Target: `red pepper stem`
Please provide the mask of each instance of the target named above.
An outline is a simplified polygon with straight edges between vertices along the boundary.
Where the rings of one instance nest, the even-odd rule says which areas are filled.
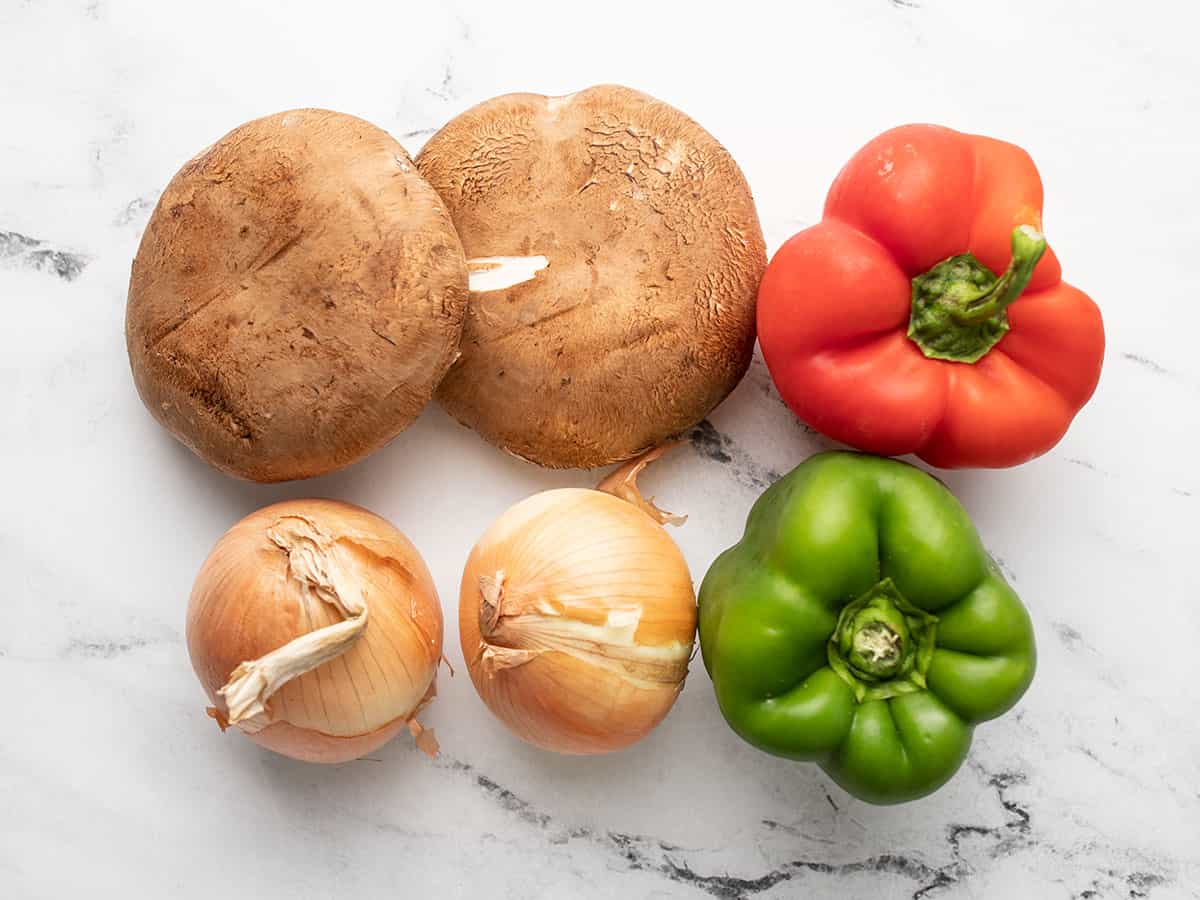
[[[1029,225],[1021,225],[1012,232],[1012,258],[1006,270],[987,292],[952,313],[954,318],[962,324],[978,323],[994,317],[1018,298],[1026,287],[1038,262],[1046,249],[1046,240],[1038,230]]]

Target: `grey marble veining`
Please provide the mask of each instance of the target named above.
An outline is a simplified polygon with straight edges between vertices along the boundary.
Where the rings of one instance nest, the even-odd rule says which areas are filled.
[[[1200,383],[1193,267],[1200,201],[1200,72],[1191,38],[1198,16],[1189,4],[966,3],[953,0],[749,3],[714,14],[662,4],[318,5],[179,4],[0,0],[0,296],[9,340],[0,359],[0,569],[6,574],[0,640],[0,898],[436,896],[726,898],[1200,898],[1200,732],[1195,695],[1200,614],[1195,575]],[[1100,390],[1056,450],[1010,472],[939,472],[969,510],[991,552],[1030,608],[1039,644],[1039,675],[1014,712],[977,730],[968,765],[938,794],[904,807],[876,808],[845,795],[815,768],[759,754],[725,727],[698,657],[674,712],[648,739],[623,754],[591,759],[552,756],[521,744],[486,712],[465,675],[454,623],[458,581],[468,549],[496,514],[537,489],[594,483],[599,473],[543,471],[494,451],[433,406],[394,443],[352,469],[304,484],[239,484],[207,468],[163,433],[140,406],[129,376],[122,333],[129,264],[161,188],[184,160],[246,118],[308,104],[354,112],[392,131],[413,153],[446,118],[505,90],[563,93],[604,80],[627,83],[681,106],[728,145],[753,187],[770,250],[816,218],[835,171],[872,134],[904,121],[934,121],[1015,140],[1033,153],[1047,185],[1046,227],[1068,277],[1100,302],[1110,343]],[[415,540],[435,576],[447,617],[445,671],[429,717],[445,752],[429,762],[402,737],[367,759],[331,768],[279,759],[212,725],[183,647],[183,611],[194,574],[216,537],[237,518],[268,502],[303,495],[337,496],[383,513]],[[698,583],[715,555],[738,539],[751,503],[771,481],[829,443],[790,415],[758,358],[740,387],[645,478],[663,505],[690,518],[675,534]]]
[[[68,281],[75,279],[87,265],[88,258],[82,255],[49,246],[43,241],[13,232],[0,231],[0,265],[10,268],[24,268],[47,272]]]

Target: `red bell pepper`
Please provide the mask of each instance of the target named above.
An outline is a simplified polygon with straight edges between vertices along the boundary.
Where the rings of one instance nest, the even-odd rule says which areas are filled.
[[[758,332],[765,360],[782,397],[800,418],[830,438],[881,455],[916,454],[938,467],[1002,467],[1020,464],[1053,448],[1095,389],[1103,362],[1104,332],[1099,310],[1088,296],[1061,280],[1061,266],[1041,235],[1042,183],[1031,157],[1013,144],[930,125],[909,125],[883,133],[858,152],[836,178],[827,197],[823,221],[787,240],[768,266],[758,295]]]

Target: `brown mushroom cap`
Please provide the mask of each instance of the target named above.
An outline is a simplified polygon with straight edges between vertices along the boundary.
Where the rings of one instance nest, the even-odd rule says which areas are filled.
[[[335,112],[307,109],[276,114],[241,125],[184,166],[166,188],[147,227],[132,269],[126,323],[129,357],[139,393],[154,416],[185,445],[226,473],[257,481],[277,481],[316,476],[356,461],[404,430],[426,404],[456,354],[467,297],[465,258],[448,214],[399,143],[369,122]]]
[[[452,415],[510,453],[551,467],[590,467],[627,459],[696,424],[734,388],[749,364],[755,336],[755,295],[767,258],[750,188],[729,153],[697,123],[669,105],[627,88],[605,85],[560,98],[518,93],[488,100],[455,118],[430,139],[416,159],[419,169],[446,202],[474,272],[484,269],[479,258],[534,258],[514,286],[481,292],[474,273],[460,357],[438,389],[437,398]]]

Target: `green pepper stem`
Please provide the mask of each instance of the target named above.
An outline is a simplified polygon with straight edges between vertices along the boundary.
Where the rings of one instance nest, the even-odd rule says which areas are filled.
[[[883,621],[873,620],[859,627],[852,633],[851,642],[850,661],[853,668],[857,669],[869,676],[882,679],[891,676],[900,666],[903,654],[908,651],[901,635]]]
[[[827,645],[828,665],[852,690],[858,703],[873,699],[883,699],[924,689],[926,672],[931,660],[935,641],[937,618],[908,602],[889,578],[885,577],[864,594],[843,607]]]
[[[1006,270],[988,291],[953,312],[954,318],[962,324],[971,324],[981,322],[991,318],[1006,308],[1019,297],[1027,285],[1047,246],[1044,235],[1030,225],[1021,225],[1013,231],[1011,240],[1012,258]]]

